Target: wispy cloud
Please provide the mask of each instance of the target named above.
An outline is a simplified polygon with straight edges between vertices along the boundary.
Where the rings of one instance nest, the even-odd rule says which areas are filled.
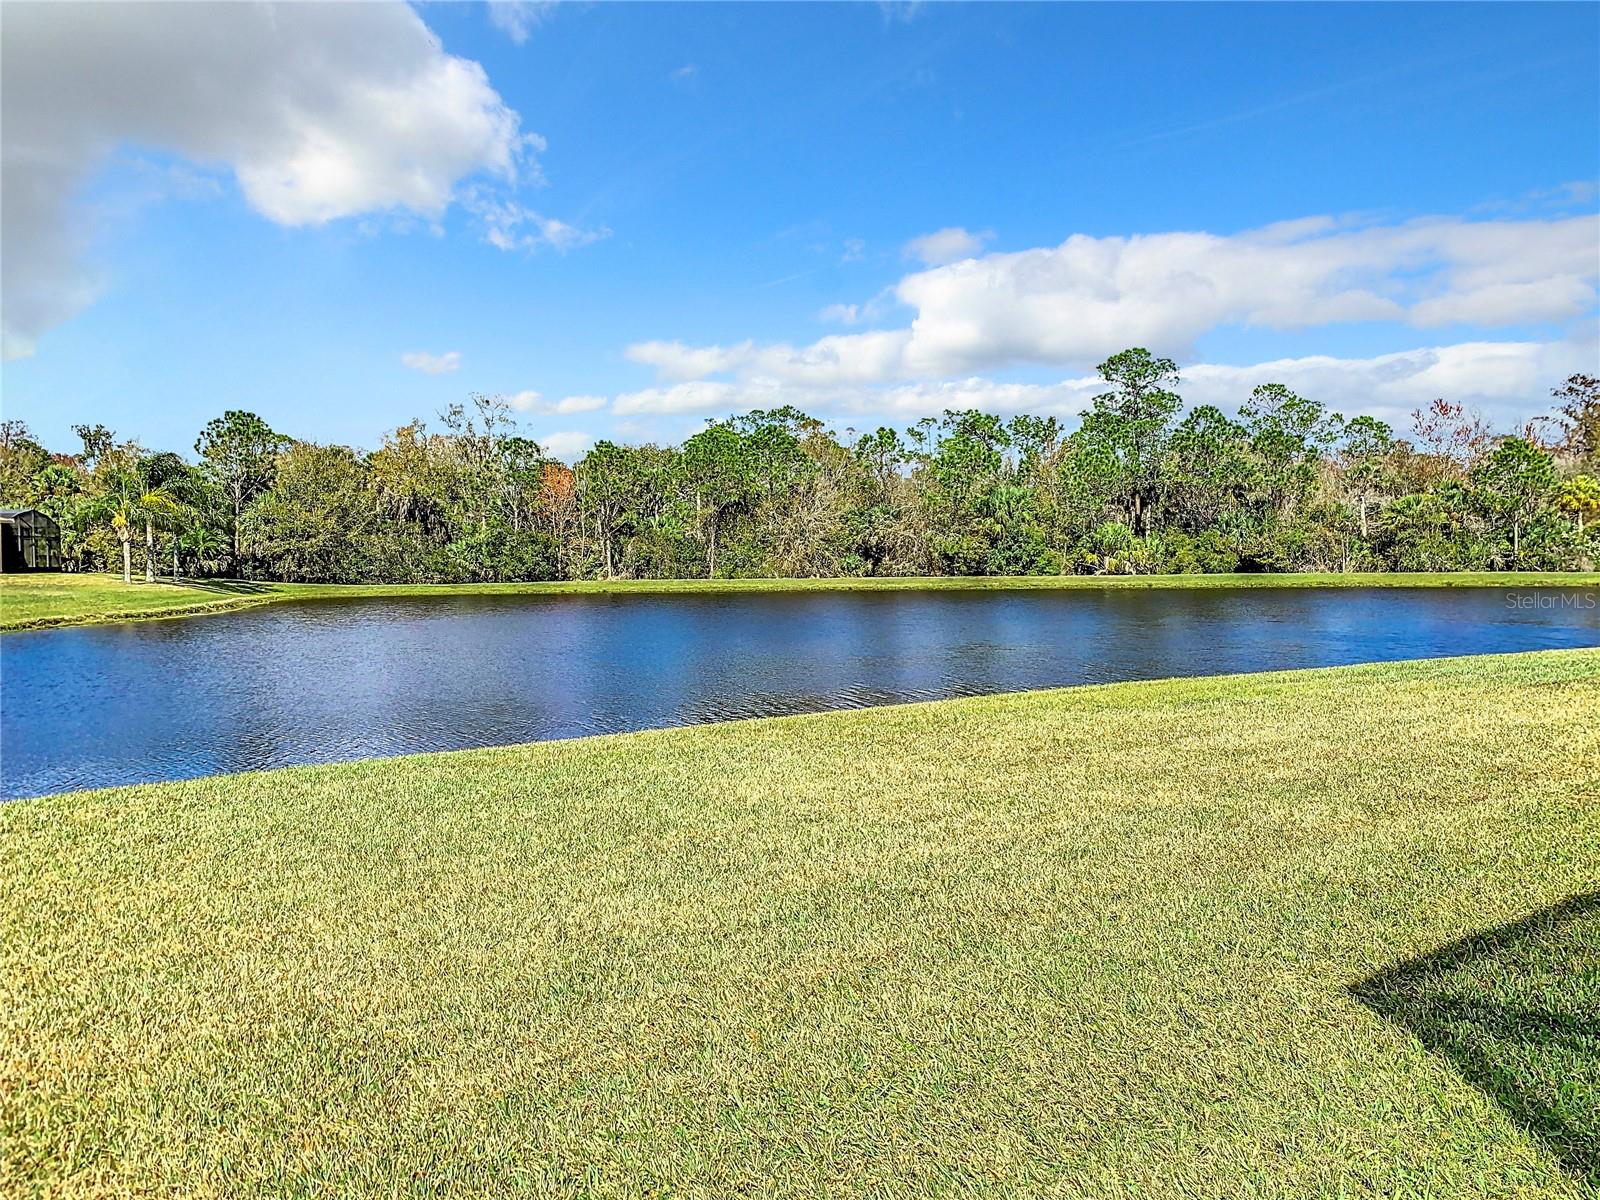
[[[826,306],[818,313],[818,319],[823,322],[850,326],[866,323],[875,323],[884,317],[893,309],[895,302],[895,292],[893,286],[882,290],[864,303],[837,303]]]
[[[599,395],[572,395],[553,401],[545,400],[538,391],[526,390],[507,397],[508,404],[517,411],[546,415],[568,415],[596,410],[604,407],[608,402],[607,397]]]
[[[758,283],[754,286],[759,289],[767,289],[781,286],[785,284],[797,281],[815,274],[816,268],[805,270],[788,274]]]
[[[518,45],[526,43],[535,28],[553,12],[556,6],[555,0],[487,0],[487,10],[490,23]]]
[[[1503,215],[1536,212],[1548,213],[1593,208],[1600,197],[1600,180],[1577,180],[1567,182],[1552,188],[1542,188],[1526,191],[1508,199],[1503,198],[1487,201],[1475,207],[1474,212]]]
[[[562,253],[603,240],[611,235],[609,227],[583,228],[539,212],[513,199],[477,190],[466,196],[465,205],[480,221],[484,241],[501,250],[534,250],[549,248]]]
[[[878,0],[878,6],[885,24],[909,24],[918,18],[923,10],[923,0]]]
[[[422,351],[412,351],[401,354],[400,360],[404,366],[428,375],[436,376],[455,372],[461,367],[462,355],[456,350],[437,355]]]

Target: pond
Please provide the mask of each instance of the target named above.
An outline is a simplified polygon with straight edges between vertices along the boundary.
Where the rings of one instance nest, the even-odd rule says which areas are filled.
[[[0,791],[7,797],[290,765],[492,745],[684,724],[1098,682],[1320,666],[1406,658],[1600,645],[1600,596],[1582,589],[1083,589],[1064,590],[751,593],[715,595],[462,597],[298,602],[196,618],[0,635],[3,726],[0,730]]]

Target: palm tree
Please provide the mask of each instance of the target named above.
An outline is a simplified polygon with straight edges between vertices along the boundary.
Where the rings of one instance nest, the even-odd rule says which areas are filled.
[[[123,565],[123,583],[131,583],[131,544],[141,513],[140,498],[143,494],[142,482],[134,470],[118,470],[106,473],[105,487],[80,514],[90,524],[108,524],[121,542]]]
[[[208,563],[216,563],[227,550],[228,544],[212,526],[202,521],[197,521],[179,534],[175,541],[189,557],[193,564],[203,570]]]
[[[1095,574],[1116,574],[1135,573],[1136,562],[1143,545],[1129,526],[1120,522],[1104,522],[1089,535],[1088,546]]]
[[[90,523],[109,525],[121,544],[123,564],[123,583],[132,583],[132,544],[138,530],[143,528],[146,546],[146,582],[154,582],[155,529],[173,526],[185,510],[184,499],[189,470],[178,456],[169,453],[135,458],[105,473],[104,489],[82,514]]]
[[[141,487],[137,500],[137,510],[144,527],[146,550],[146,582],[154,582],[155,534],[157,527],[172,528],[178,525],[186,509],[185,500],[189,491],[190,470],[179,456],[170,452],[152,455],[138,461],[136,469]]]

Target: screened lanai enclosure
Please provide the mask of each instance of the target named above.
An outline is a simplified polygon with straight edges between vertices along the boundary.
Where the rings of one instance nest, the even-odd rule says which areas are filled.
[[[18,508],[0,508],[0,572],[56,571],[61,569],[61,532],[58,523],[48,515],[36,509]]]

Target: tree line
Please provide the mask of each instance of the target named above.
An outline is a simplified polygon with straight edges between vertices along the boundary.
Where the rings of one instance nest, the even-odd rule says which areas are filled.
[[[839,434],[790,406],[717,420],[676,447],[599,442],[570,469],[522,434],[505,400],[478,395],[443,412],[435,429],[418,420],[395,429],[371,452],[292,439],[249,412],[229,411],[203,428],[191,458],[149,450],[99,425],[75,425],[78,451],[52,454],[17,421],[0,422],[0,501],[43,510],[60,522],[69,567],[132,574],[339,582],[454,582],[641,577],[1100,574],[1321,570],[1592,569],[1600,553],[1600,380],[1576,374],[1554,389],[1553,411],[1516,432],[1494,432],[1461,405],[1442,399],[1415,413],[1407,437],[1369,415],[1347,419],[1277,383],[1256,387],[1233,417],[1210,405],[1184,410],[1175,363],[1132,348],[1099,365],[1105,387],[1070,431],[1055,417],[952,410],[901,429]]]

